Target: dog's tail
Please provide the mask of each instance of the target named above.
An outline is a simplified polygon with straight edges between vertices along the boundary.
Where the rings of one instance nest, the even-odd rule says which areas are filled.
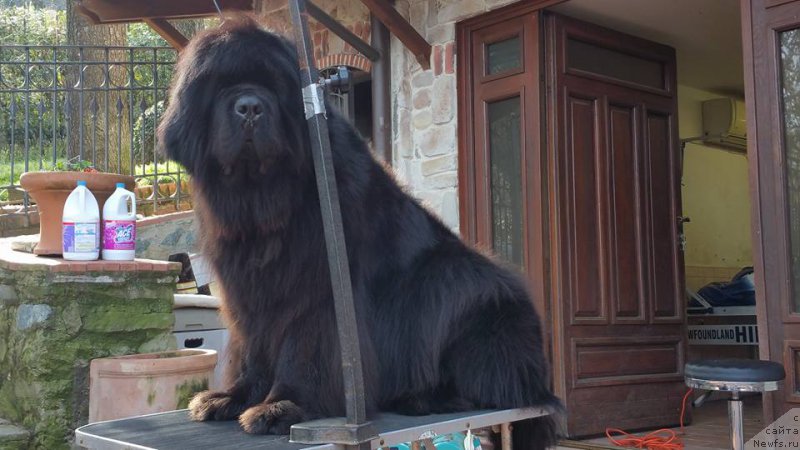
[[[513,446],[514,450],[544,450],[554,448],[560,435],[559,428],[556,417],[552,415],[543,416],[518,422],[512,424],[512,430]],[[500,450],[500,446],[495,449]]]
[[[512,445],[514,450],[545,450],[554,448],[558,440],[563,434],[561,422],[564,412],[561,402],[557,398],[553,397],[544,405],[540,406],[548,412],[547,415],[515,422],[511,424],[512,434]],[[502,450],[501,436],[497,433],[492,439],[495,450]]]

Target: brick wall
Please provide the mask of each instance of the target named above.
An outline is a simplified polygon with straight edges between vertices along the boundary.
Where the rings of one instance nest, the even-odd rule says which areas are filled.
[[[349,45],[329,30],[312,19],[309,23],[309,31],[314,44],[316,64],[318,68],[346,65],[368,72],[371,70],[371,62]],[[313,2],[366,42],[370,41],[371,28],[369,10],[359,1],[320,0]],[[273,30],[291,36],[291,21],[286,0],[257,0],[256,5],[256,10],[265,20],[265,24]]]

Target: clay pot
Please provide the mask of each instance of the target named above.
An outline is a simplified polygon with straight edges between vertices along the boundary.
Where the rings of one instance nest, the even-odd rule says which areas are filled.
[[[78,180],[83,180],[87,182],[87,187],[95,196],[101,211],[105,202],[114,191],[118,182],[125,183],[126,189],[131,190],[135,187],[134,177],[116,174],[89,172],[25,172],[20,179],[20,184],[30,195],[37,205],[40,218],[40,239],[33,253],[40,255],[62,255],[62,217],[64,205],[69,194],[75,189]]]
[[[141,200],[145,200],[152,199],[153,191],[152,186],[139,186],[134,189],[134,193],[136,194],[137,198]]]
[[[174,351],[95,359],[90,362],[89,422],[94,422],[186,408],[190,400],[195,393],[208,389],[213,380],[217,357],[216,351],[204,349],[185,349]]]

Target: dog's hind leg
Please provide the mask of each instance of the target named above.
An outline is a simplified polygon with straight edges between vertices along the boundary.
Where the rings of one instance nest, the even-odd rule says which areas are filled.
[[[560,404],[550,391],[548,367],[542,350],[540,326],[531,306],[523,302],[527,300],[512,300],[504,302],[487,305],[463,318],[460,323],[458,336],[444,354],[445,375],[452,381],[456,395],[474,401],[479,408],[519,408],[539,406],[559,410]],[[544,418],[516,423],[514,428],[515,448],[526,450],[544,449],[556,442],[556,423],[550,415]]]

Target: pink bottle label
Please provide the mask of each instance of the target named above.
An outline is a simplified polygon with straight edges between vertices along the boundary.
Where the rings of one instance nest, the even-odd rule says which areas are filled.
[[[135,250],[136,226],[135,221],[125,220],[104,220],[103,249],[108,250]]]

